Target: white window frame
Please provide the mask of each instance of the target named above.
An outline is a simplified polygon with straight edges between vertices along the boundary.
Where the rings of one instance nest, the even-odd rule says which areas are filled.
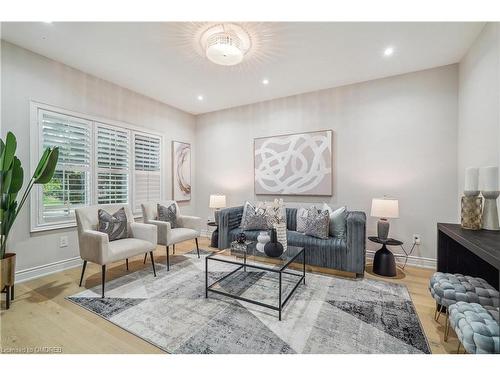
[[[161,199],[164,200],[166,195],[166,177],[165,164],[162,159],[167,156],[165,145],[165,138],[163,134],[145,127],[108,119],[65,109],[37,101],[30,100],[30,169],[31,173],[26,177],[30,178],[33,174],[43,150],[42,135],[42,130],[39,119],[39,112],[44,111],[53,112],[65,116],[75,117],[85,121],[91,122],[91,152],[93,156],[90,161],[90,173],[89,177],[90,191],[90,205],[97,205],[97,160],[96,149],[97,145],[96,140],[97,134],[96,127],[100,124],[111,128],[115,128],[128,131],[130,139],[129,146],[128,196],[128,204],[133,211],[136,204],[134,195],[135,179],[135,166],[134,133],[149,135],[160,138],[160,179]],[[43,191],[41,185],[34,185],[30,198],[30,232],[39,232],[64,228],[76,227],[76,219],[47,223],[43,223],[40,216],[42,213],[40,207]],[[139,219],[143,214],[135,212],[134,216]]]

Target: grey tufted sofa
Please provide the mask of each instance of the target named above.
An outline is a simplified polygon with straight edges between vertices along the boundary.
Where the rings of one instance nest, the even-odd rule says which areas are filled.
[[[365,212],[349,211],[347,215],[346,232],[346,237],[330,237],[326,239],[321,239],[305,235],[296,231],[296,208],[286,208],[287,232],[287,245],[304,247],[306,251],[306,264],[355,273],[358,278],[364,275],[366,252],[366,217]],[[255,241],[260,231],[244,231],[239,228],[243,212],[243,205],[220,210],[219,219],[218,249],[224,249],[230,246],[231,241],[235,240],[239,233],[244,232],[249,240]]]

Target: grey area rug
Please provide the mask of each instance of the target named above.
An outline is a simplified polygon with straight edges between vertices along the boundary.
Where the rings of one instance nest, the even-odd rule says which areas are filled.
[[[157,278],[153,277],[149,268],[106,282],[106,298],[100,298],[100,285],[67,298],[71,301],[170,353],[421,353],[431,353],[409,294],[405,286],[392,283],[363,279],[356,280],[313,274],[306,274],[306,285],[300,285],[283,310],[282,321],[278,320],[277,312],[266,308],[211,293],[205,298],[205,256],[210,253],[203,251],[200,260],[194,251],[188,254],[175,256],[182,259],[167,271],[165,266],[157,263]],[[238,272],[224,280],[219,287],[227,291],[274,304],[277,299],[277,275],[247,268],[247,272]],[[234,268],[230,265],[213,262],[210,266],[209,282],[214,277],[218,278]],[[292,285],[291,281],[284,277],[284,290]]]

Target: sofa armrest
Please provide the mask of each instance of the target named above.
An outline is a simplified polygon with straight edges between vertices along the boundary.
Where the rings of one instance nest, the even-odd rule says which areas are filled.
[[[366,215],[364,212],[356,211],[352,211],[348,213],[347,220],[347,232],[346,236],[348,255],[348,267],[350,272],[354,272],[357,274],[364,274],[366,258]]]
[[[168,242],[168,239],[171,235],[171,226],[170,222],[161,221],[157,220],[148,220],[148,224],[151,224],[157,227],[157,242],[158,244],[166,246]]]
[[[95,230],[86,230],[80,233],[79,240],[79,245],[80,255],[83,260],[90,261],[97,264],[102,265],[106,264],[107,256],[109,252],[109,238],[107,233],[100,232]]]
[[[131,232],[131,237],[149,242],[155,245],[157,244],[157,227],[151,224],[139,223],[135,222],[130,224]]]
[[[202,223],[202,219],[200,217],[183,215],[179,215],[178,217],[177,215],[177,223],[179,227],[192,229],[196,231],[198,235],[199,236],[201,232]]]
[[[221,210],[219,214],[218,233],[218,249],[224,249],[230,247],[230,239],[229,234],[230,230],[236,228],[240,225],[241,219],[243,212],[243,206],[238,206],[236,207],[227,208]]]

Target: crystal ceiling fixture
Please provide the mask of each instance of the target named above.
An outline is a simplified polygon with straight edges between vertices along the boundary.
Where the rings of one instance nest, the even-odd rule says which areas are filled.
[[[232,66],[241,63],[252,46],[251,38],[248,32],[240,25],[232,23],[225,23],[223,24],[217,24],[210,27],[201,34],[200,40],[200,44],[204,51],[207,58],[215,64],[226,66]]]

